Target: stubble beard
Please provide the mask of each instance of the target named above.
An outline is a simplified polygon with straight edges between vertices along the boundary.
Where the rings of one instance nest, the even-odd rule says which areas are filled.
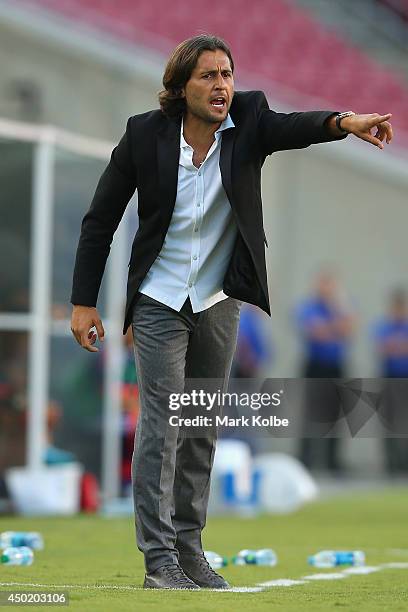
[[[217,117],[210,112],[197,106],[193,106],[186,109],[195,117],[206,123],[212,124],[217,123],[222,123],[228,115],[229,107],[226,111],[221,117]]]

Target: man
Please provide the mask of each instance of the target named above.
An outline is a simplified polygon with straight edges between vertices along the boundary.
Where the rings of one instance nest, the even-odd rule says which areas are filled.
[[[226,390],[236,339],[241,302],[254,303],[270,315],[265,262],[260,177],[264,159],[274,151],[306,147],[314,143],[332,141],[352,133],[382,148],[384,138],[391,141],[390,115],[337,115],[331,111],[283,114],[270,111],[264,94],[259,91],[234,92],[233,60],[227,44],[215,36],[199,35],[181,43],[171,55],[163,79],[164,89],[159,95],[161,109],[130,117],[125,132],[99,182],[88,213],[84,216],[76,260],[71,301],[74,306],[71,327],[76,339],[85,350],[96,351],[95,338],[104,339],[104,329],[95,305],[111,241],[131,195],[138,189],[139,226],[130,257],[124,333],[132,323],[141,402],[141,413],[136,436],[132,470],[138,547],[145,554],[146,588],[228,588],[226,581],[209,567],[202,552],[201,532],[205,524],[212,464],[215,450],[215,434],[209,430],[199,437],[177,436],[177,430],[169,425],[169,395],[182,393],[188,381],[196,378],[220,381],[221,390]],[[372,127],[377,127],[376,136],[371,135]]]
[[[308,379],[314,378],[321,379],[341,378],[345,376],[346,363],[350,346],[356,328],[356,317],[341,288],[335,274],[326,268],[317,275],[313,295],[301,303],[297,309],[297,322],[304,346],[304,361],[301,375]],[[305,433],[315,437],[303,437],[300,442],[300,460],[310,469],[317,459],[322,459],[325,467],[334,473],[340,474],[343,470],[339,457],[339,439],[335,437],[323,437],[333,428],[339,417],[339,406],[333,385],[329,380],[327,385],[320,382],[316,384],[311,383],[306,384],[304,424]],[[318,429],[321,433],[322,438],[317,438]],[[324,456],[318,458],[319,452]],[[319,423],[319,429],[316,424],[316,419]],[[309,429],[314,427],[314,432]]]
[[[386,379],[382,417],[386,430],[402,435],[407,433],[406,400],[408,372],[408,297],[406,291],[401,287],[391,292],[388,301],[388,311],[375,326],[374,337],[380,372],[379,376]],[[408,472],[408,445],[406,437],[386,437],[384,439],[384,448],[387,472],[392,475],[404,474]]]

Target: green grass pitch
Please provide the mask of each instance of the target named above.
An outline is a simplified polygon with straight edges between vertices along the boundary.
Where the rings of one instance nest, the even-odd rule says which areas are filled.
[[[284,612],[343,610],[350,612],[393,611],[408,611],[408,568],[386,569],[367,575],[352,575],[340,580],[319,580],[288,587],[274,587],[258,592],[214,592],[146,591],[134,588],[142,585],[144,572],[142,556],[136,549],[132,518],[111,519],[94,516],[81,515],[71,518],[42,518],[0,517],[0,530],[38,530],[44,534],[46,549],[36,553],[35,563],[29,567],[14,567],[0,566],[0,590],[44,591],[45,587],[30,587],[21,585],[41,585],[68,590],[70,595],[69,610],[110,611],[146,610],[193,611],[280,610]],[[392,562],[408,563],[408,489],[396,489],[334,498],[310,504],[294,514],[281,516],[271,515],[248,519],[230,517],[209,519],[204,536],[205,548],[230,556],[243,548],[271,547],[278,553],[277,567],[225,567],[223,573],[233,586],[254,586],[258,583],[280,578],[296,579],[315,573],[328,573],[337,570],[319,570],[306,565],[307,556],[323,548],[361,549],[366,552],[368,566]],[[30,609],[50,609],[50,607],[29,606]],[[10,587],[4,583],[19,583]]]

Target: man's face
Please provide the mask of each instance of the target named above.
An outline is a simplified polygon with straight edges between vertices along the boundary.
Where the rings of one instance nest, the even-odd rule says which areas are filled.
[[[325,301],[330,302],[336,297],[338,291],[338,287],[336,279],[332,276],[328,274],[321,274],[317,279],[317,292],[321,299]]]
[[[228,56],[221,50],[217,49],[216,51],[203,51],[200,56],[190,78],[183,89],[186,100],[187,112],[208,123],[219,123],[225,120],[229,111],[234,93],[234,84],[232,70]]]

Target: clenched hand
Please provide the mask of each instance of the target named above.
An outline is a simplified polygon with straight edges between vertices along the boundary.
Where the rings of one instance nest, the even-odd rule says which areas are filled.
[[[104,329],[96,307],[91,307],[79,305],[74,305],[71,320],[71,330],[78,343],[85,349],[91,352],[99,352],[98,348],[91,346],[95,343],[97,336],[102,343],[104,340]],[[97,333],[91,330],[94,326]]]

